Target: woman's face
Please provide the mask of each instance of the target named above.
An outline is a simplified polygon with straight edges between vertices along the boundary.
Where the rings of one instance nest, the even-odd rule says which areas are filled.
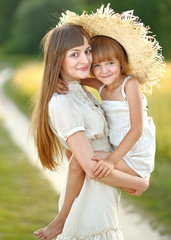
[[[63,79],[68,81],[72,81],[86,78],[88,77],[90,73],[90,69],[92,62],[92,58],[91,47],[88,42],[86,38],[84,36],[84,45],[72,48],[67,51],[64,59],[62,65],[61,70],[61,74]]]

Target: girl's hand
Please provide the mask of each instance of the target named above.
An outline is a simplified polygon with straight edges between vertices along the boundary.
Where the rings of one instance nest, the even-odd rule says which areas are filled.
[[[142,189],[137,189],[139,190],[135,189],[123,188],[121,189],[125,190],[125,192],[128,192],[126,193],[136,196],[140,196],[147,190],[149,186],[149,182],[150,176],[146,176],[144,179],[144,180],[146,183],[146,188]]]
[[[127,193],[133,195],[135,194],[136,190],[134,189],[124,188],[120,188],[122,189]]]
[[[92,158],[92,160],[97,161],[97,162],[94,168],[93,169],[93,175],[95,179],[97,179],[108,176],[114,168],[114,166],[113,162],[109,161],[105,160],[107,159],[102,159],[96,156]]]
[[[133,195],[134,196],[140,196],[145,192],[143,191],[131,189],[123,188],[125,191],[126,192],[129,194]]]
[[[69,90],[67,82],[59,78],[58,77],[58,81],[56,85],[55,91],[59,94],[64,94],[68,93]]]

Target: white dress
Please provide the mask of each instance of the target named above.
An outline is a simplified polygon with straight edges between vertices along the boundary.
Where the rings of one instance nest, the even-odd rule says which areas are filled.
[[[66,220],[62,234],[57,237],[58,240],[123,240],[123,236],[120,229],[118,222],[120,192],[119,188],[112,187],[91,179],[85,176],[84,184],[79,195],[75,200],[72,206],[69,214]],[[84,131],[94,150],[110,151],[111,147],[108,140],[108,130],[106,121],[102,110],[97,100],[76,81],[72,82],[69,82],[69,93],[65,95],[61,95],[54,93],[49,103],[49,120],[51,127],[60,140],[61,144],[66,148],[68,148],[66,141],[67,138],[75,132],[82,130]],[[63,191],[60,197],[59,207],[61,208],[64,199],[66,182]]]
[[[143,106],[143,132],[140,138],[133,147],[123,158],[130,168],[134,170],[138,174],[142,177],[144,177],[148,175],[152,172],[154,168],[155,150],[156,146],[155,141],[155,126],[151,117],[148,117],[147,99],[144,94],[142,100]],[[129,75],[124,81],[122,88],[122,94],[126,101],[112,101],[102,100],[102,107],[105,113],[108,124],[109,130],[109,136],[110,142],[114,149],[118,146],[128,132],[130,128],[130,122],[129,107],[126,95],[124,90],[125,84],[131,77]],[[99,95],[102,90],[104,86],[103,84],[99,90]]]

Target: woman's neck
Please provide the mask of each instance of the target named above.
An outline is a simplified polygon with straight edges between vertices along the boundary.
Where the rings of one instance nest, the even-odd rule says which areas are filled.
[[[69,83],[72,82],[76,81],[80,83],[81,83],[81,80],[76,78],[66,78],[62,77],[63,80]]]
[[[80,83],[80,79],[67,75],[62,73],[61,76],[62,80],[66,81],[67,82],[71,82],[76,81]]]

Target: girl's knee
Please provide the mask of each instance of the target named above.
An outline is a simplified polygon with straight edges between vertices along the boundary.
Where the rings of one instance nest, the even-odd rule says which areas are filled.
[[[79,163],[75,157],[72,157],[69,167],[69,170],[72,171],[79,173],[83,173],[84,171]]]

